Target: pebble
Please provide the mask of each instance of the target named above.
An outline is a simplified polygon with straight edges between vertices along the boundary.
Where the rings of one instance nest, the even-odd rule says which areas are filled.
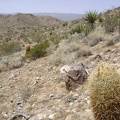
[[[54,120],[56,116],[56,113],[49,115],[49,119],[52,120]]]
[[[45,114],[40,114],[36,115],[30,118],[29,120],[43,120],[47,118],[47,115]]]

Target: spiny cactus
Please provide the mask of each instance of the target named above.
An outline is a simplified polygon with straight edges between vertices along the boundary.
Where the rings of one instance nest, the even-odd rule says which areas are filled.
[[[95,120],[120,120],[120,77],[115,70],[116,69],[112,66],[106,63],[104,63],[102,64],[97,66],[91,73],[88,79],[89,79],[89,91],[91,102],[91,107],[92,105]]]

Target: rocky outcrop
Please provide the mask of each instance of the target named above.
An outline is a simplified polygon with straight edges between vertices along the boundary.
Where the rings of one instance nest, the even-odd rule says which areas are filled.
[[[61,69],[60,67],[60,71],[62,75],[63,80],[65,81],[66,87],[67,90],[71,90],[76,88],[79,84],[83,84],[87,78],[88,74],[89,74],[84,64],[83,63],[79,63],[79,64],[68,65],[64,65]]]

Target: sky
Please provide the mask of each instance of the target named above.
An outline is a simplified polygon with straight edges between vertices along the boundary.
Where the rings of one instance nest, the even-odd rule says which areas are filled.
[[[104,12],[109,9],[111,9],[115,7],[119,7],[120,5],[120,0],[0,0],[0,13],[72,13],[83,14],[88,11],[91,10],[95,10],[99,12]]]

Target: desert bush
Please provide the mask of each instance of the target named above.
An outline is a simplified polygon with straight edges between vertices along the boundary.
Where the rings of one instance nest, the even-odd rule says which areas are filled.
[[[103,26],[104,26],[107,33],[114,32],[117,27],[118,25],[119,27],[119,23],[120,15],[114,15],[116,16],[111,15],[110,17],[110,15],[106,15],[105,18],[104,23],[103,21]]]
[[[108,16],[105,20],[104,23],[104,25],[107,33],[108,32],[109,33],[110,32],[114,32],[116,24],[115,26],[115,22],[114,19]]]
[[[90,47],[91,46],[92,47],[96,45],[101,41],[102,41],[102,38],[96,38],[92,40],[89,42]]]
[[[21,50],[21,46],[19,42],[11,41],[10,42],[6,42],[1,44],[0,47],[0,56],[9,55]]]
[[[93,30],[88,26],[84,26],[83,31],[83,33],[86,35],[84,36],[88,36],[88,34]]]
[[[64,22],[63,25],[63,27],[68,26],[68,22]]]
[[[89,79],[88,77],[89,85],[89,91],[91,103],[91,107],[92,105],[95,120],[119,120],[120,118],[120,77],[117,73],[114,67],[109,64],[105,63],[98,65],[90,74]]]
[[[94,23],[98,18],[99,16],[97,12],[98,11],[89,11],[87,12],[86,13],[84,17],[84,20],[88,22],[90,24],[91,24],[92,27]]]
[[[87,46],[79,40],[70,40],[66,41],[68,40],[64,40],[60,42],[59,47],[57,47],[56,51],[50,56],[49,63],[55,65],[60,65],[72,63],[75,61],[79,60],[81,56],[82,57],[86,57],[92,54],[89,48],[87,47],[89,46]]]
[[[106,42],[106,46],[112,46],[117,43],[120,42],[120,36],[118,36],[114,38],[109,40]]]
[[[29,58],[32,60],[39,58],[44,56],[46,52],[46,50],[49,46],[49,45],[48,41],[44,41],[44,42],[36,45],[32,48],[31,49],[30,51],[25,54],[24,59]]]
[[[72,29],[71,33],[74,34],[75,32],[78,33],[82,33],[83,32],[83,28],[84,28],[83,24],[81,24],[77,25],[74,29]]]
[[[90,31],[90,27],[86,26],[88,25],[82,24],[77,25],[76,27],[72,29],[70,33],[72,34],[77,33],[83,33],[87,36]]]
[[[114,44],[114,40],[112,39],[113,40],[109,40],[106,42],[106,46],[113,46]]]
[[[59,43],[60,43],[61,39],[60,35],[55,34],[53,35],[49,38],[49,41],[53,43],[53,45],[55,45]]]
[[[24,86],[26,87],[22,87],[19,91],[20,96],[23,101],[26,102],[28,99],[33,93],[32,89],[28,86]]]
[[[98,44],[99,42],[104,40],[106,34],[105,33],[105,29],[100,26],[96,28],[91,32],[90,33],[88,36],[89,41],[88,42],[91,47],[92,47]]]

